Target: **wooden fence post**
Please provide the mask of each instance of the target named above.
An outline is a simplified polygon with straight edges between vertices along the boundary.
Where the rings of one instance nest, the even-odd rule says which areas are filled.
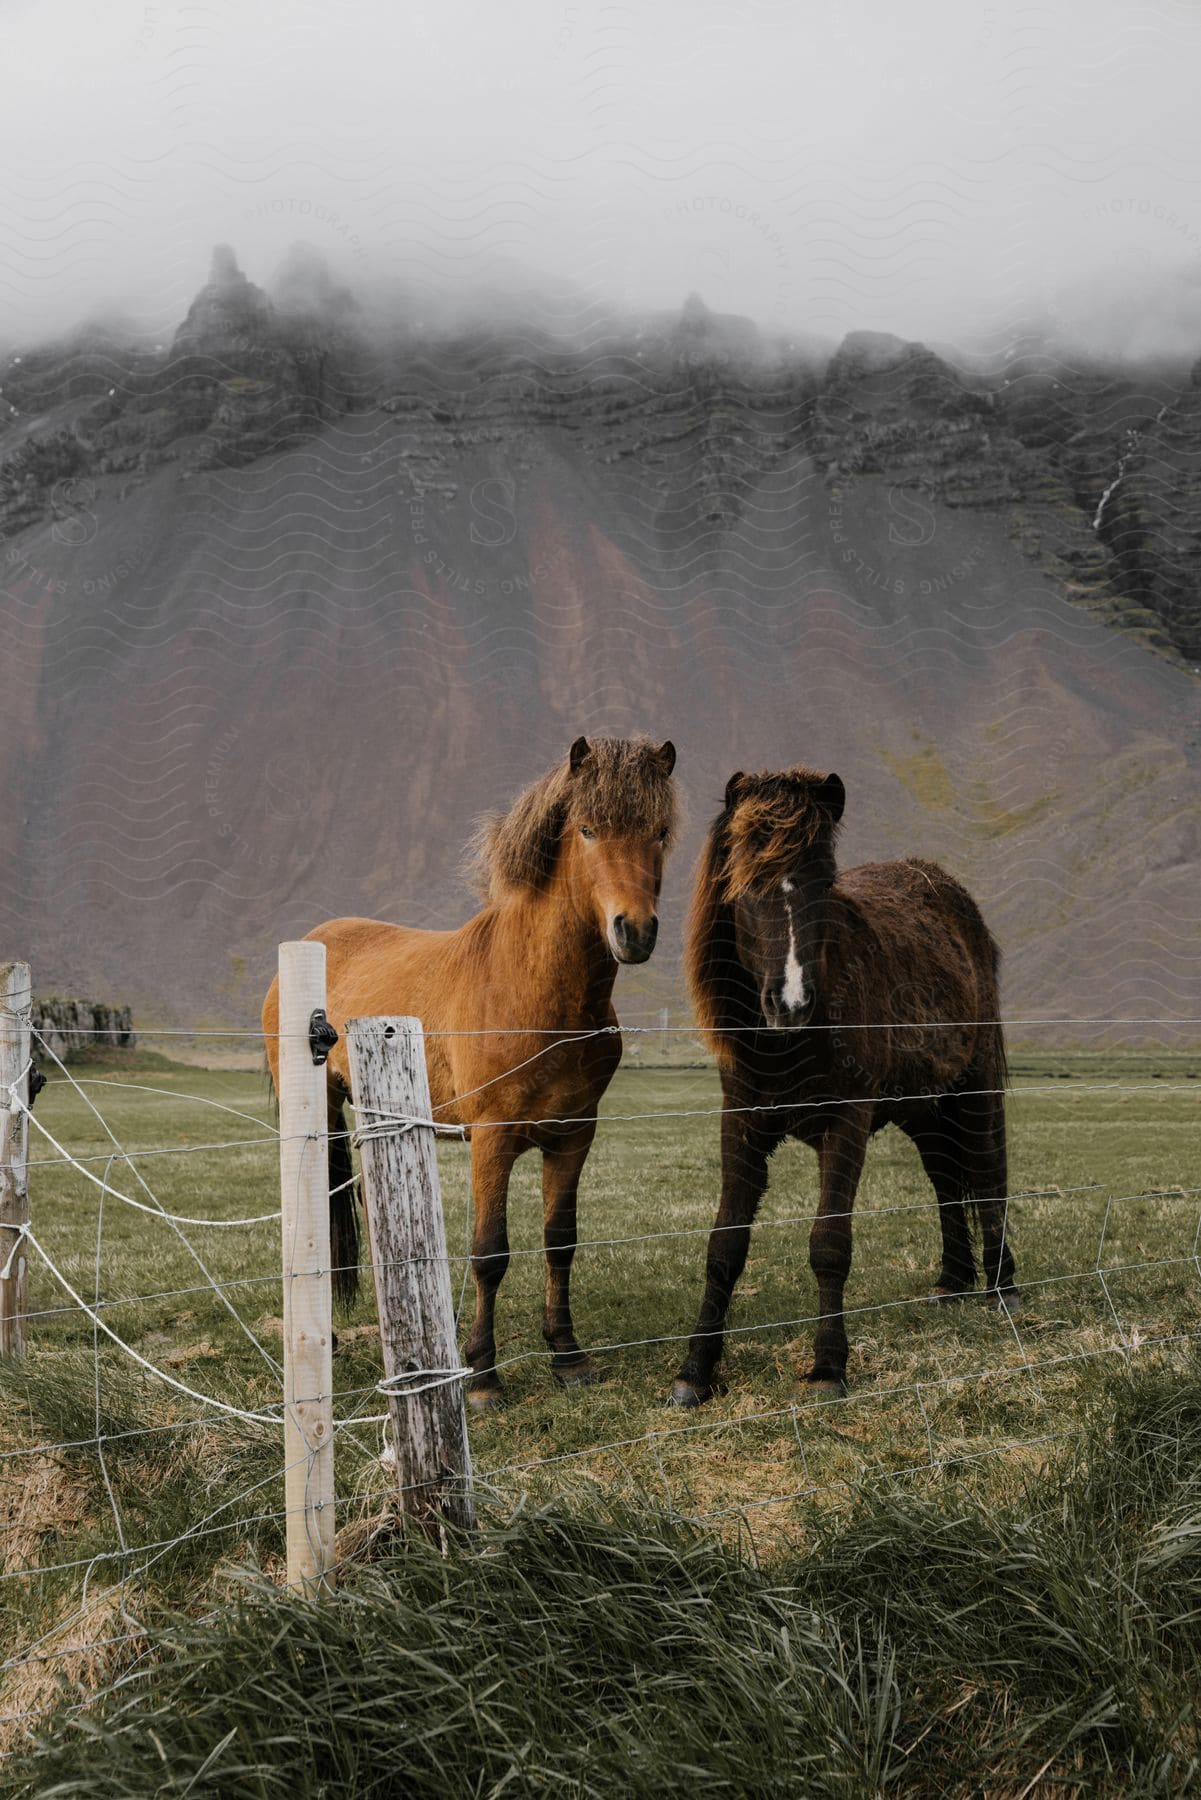
[[[314,1063],[309,1037],[311,1015],[326,1004],[326,949],[322,943],[303,941],[279,945],[279,1103],[283,1292],[284,1457],[288,1585],[310,1596],[331,1591],[335,1528],[332,1380],[332,1311],[326,1070]]]
[[[25,1071],[30,1059],[31,978],[29,964],[17,962],[0,966],[0,1272],[0,1356],[22,1357],[26,1352],[27,1264],[23,1235],[30,1218],[26,1166],[28,1121],[19,1108],[11,1105],[11,1088],[28,1104],[29,1080]]]
[[[455,1376],[460,1366],[433,1129],[420,1125],[408,1130],[388,1129],[389,1121],[430,1120],[431,1104],[421,1022],[413,1018],[365,1018],[346,1023],[351,1076],[360,1153],[380,1325],[383,1361],[402,1509],[429,1531],[445,1523],[470,1529],[475,1523],[463,1385]]]

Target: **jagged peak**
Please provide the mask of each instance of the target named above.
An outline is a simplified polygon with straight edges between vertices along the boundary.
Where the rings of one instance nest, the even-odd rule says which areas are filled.
[[[973,404],[979,393],[974,383],[961,370],[922,342],[905,340],[888,332],[858,331],[847,334],[828,367],[828,388],[837,392],[877,377],[887,377],[886,386],[900,404],[903,395],[908,404],[956,408]]]
[[[246,282],[246,278],[239,269],[233,247],[227,244],[217,244],[212,250],[208,286],[218,289],[232,287]]]
[[[208,282],[199,291],[176,335],[175,344],[192,347],[221,341],[253,331],[259,337],[273,320],[274,310],[265,293],[247,278],[239,268],[234,250],[226,243],[213,248]]]
[[[359,313],[359,304],[350,289],[337,280],[324,253],[306,240],[298,240],[289,247],[271,279],[270,291],[281,312],[293,315],[314,316],[331,324],[344,325],[348,316]]]
[[[872,374],[885,372],[917,354],[926,354],[925,347],[921,344],[905,340],[889,332],[870,330],[855,330],[845,335],[832,361],[832,367],[858,374]]]
[[[739,314],[714,312],[698,292],[692,291],[684,302],[671,334],[675,338],[686,343],[690,352],[717,353],[742,359],[756,360],[764,354],[763,338],[753,319]]]

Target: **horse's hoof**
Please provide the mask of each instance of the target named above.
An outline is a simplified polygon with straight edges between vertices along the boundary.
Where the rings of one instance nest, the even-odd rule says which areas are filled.
[[[1012,1315],[1023,1310],[1022,1297],[1016,1288],[1000,1290],[989,1290],[985,1297],[988,1306],[995,1311]]]
[[[802,1389],[804,1395],[817,1400],[846,1397],[848,1389],[845,1378],[822,1372],[806,1375]]]
[[[929,1304],[942,1305],[957,1303],[962,1303],[975,1297],[979,1291],[971,1288],[953,1289],[937,1285],[928,1296]]]
[[[713,1389],[707,1386],[701,1387],[689,1381],[680,1379],[675,1381],[665,1402],[667,1406],[684,1409],[695,1409],[712,1397]]]
[[[598,1384],[602,1379],[600,1371],[587,1360],[561,1366],[552,1365],[552,1375],[557,1384],[564,1389],[590,1386]]]
[[[467,1404],[471,1411],[482,1414],[501,1410],[506,1406],[506,1395],[499,1385],[467,1389],[466,1394]]]

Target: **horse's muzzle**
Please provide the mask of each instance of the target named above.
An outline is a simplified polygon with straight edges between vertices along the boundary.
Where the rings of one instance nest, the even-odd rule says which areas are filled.
[[[794,1029],[802,1027],[808,1022],[813,1012],[813,999],[808,996],[802,1004],[789,1005],[778,990],[768,989],[761,994],[761,1008],[765,1025],[770,1029]]]
[[[617,961],[624,964],[638,964],[648,960],[655,946],[658,929],[658,918],[653,913],[643,925],[636,924],[622,914],[617,914],[612,920],[609,930],[610,947]]]

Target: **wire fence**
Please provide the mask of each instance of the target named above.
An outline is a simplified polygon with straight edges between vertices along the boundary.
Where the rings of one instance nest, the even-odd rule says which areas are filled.
[[[746,1279],[726,1335],[729,1391],[702,1416],[668,1414],[642,1431],[620,1426],[663,1394],[690,1330],[677,1322],[699,1298],[717,1188],[715,1102],[600,1110],[593,1156],[606,1192],[633,1178],[617,1230],[577,1236],[576,1296],[607,1290],[586,1312],[634,1327],[585,1334],[582,1348],[607,1377],[600,1414],[619,1428],[587,1436],[587,1397],[573,1396],[532,1430],[515,1409],[479,1423],[478,1494],[502,1504],[583,1484],[623,1482],[696,1524],[734,1530],[871,1481],[927,1479],[1042,1457],[1081,1431],[1085,1398],[1063,1398],[1063,1378],[1186,1352],[1201,1333],[1201,1185],[1117,1183],[1097,1140],[1139,1118],[1141,1164],[1187,1171],[1201,1081],[1179,1079],[1028,1081],[1004,1090],[1018,1132],[1024,1106],[1057,1104],[1052,1141],[1074,1140],[1070,1155],[1043,1142],[1045,1181],[1010,1191],[1006,1204],[1024,1254],[1042,1231],[1049,1247],[1019,1275],[1027,1311],[931,1308],[908,1238],[910,1220],[937,1216],[930,1189],[912,1199],[871,1188],[853,1210],[857,1233],[873,1253],[857,1266],[847,1320],[854,1343],[869,1345],[846,1396],[798,1399],[790,1381],[820,1319],[811,1304],[755,1307],[765,1291],[812,1295],[799,1238],[818,1213],[783,1201],[756,1222],[753,1242],[772,1278]],[[32,1351],[21,1375],[10,1372],[8,1424],[0,1435],[0,1618],[10,1595],[8,1640],[20,1645],[0,1661],[0,1727],[29,1726],[61,1700],[40,1675],[142,1648],[147,1636],[133,1609],[157,1571],[203,1547],[279,1555],[282,1396],[270,1316],[259,1310],[291,1274],[262,1237],[281,1209],[240,1203],[244,1191],[272,1192],[281,1139],[261,1100],[201,1093],[122,1077],[77,1074],[34,1032],[38,1055],[56,1079],[35,1107],[8,1089],[32,1136],[33,1215],[12,1244],[38,1271],[37,1303],[26,1310]],[[340,1472],[336,1514],[349,1523],[373,1519],[396,1495],[369,1325],[343,1329],[332,1396]],[[124,1464],[151,1454],[168,1472],[197,1471],[196,1516],[168,1534],[137,1535]],[[134,1099],[150,1115],[163,1100],[240,1119],[255,1133],[126,1146],[110,1118]],[[442,1151],[460,1318],[473,1274],[469,1149],[449,1142]],[[498,1375],[523,1378],[548,1359],[524,1331],[495,1360]],[[1008,1020],[1031,1026],[1201,1026],[1201,1020]],[[225,1335],[180,1346],[181,1314],[166,1332],[146,1321],[183,1302],[187,1329]],[[511,1035],[560,1043],[602,1035],[525,1026]],[[262,1043],[262,1033],[205,1030],[152,1035]],[[674,1189],[655,1219],[638,1168]],[[623,1031],[658,1041],[696,1032],[659,1022]],[[518,1242],[507,1252],[518,1270],[542,1259],[543,1246]],[[545,1118],[482,1118],[470,1130],[546,1125]],[[138,1289],[136,1270],[193,1269]],[[38,1421],[69,1415],[77,1427],[52,1437]],[[811,1192],[811,1163],[780,1185]],[[171,1204],[150,1184],[149,1167],[171,1181]],[[876,1423],[891,1408],[905,1415],[883,1435]],[[703,1079],[672,1064],[663,1081]],[[1056,1180],[1060,1161],[1088,1178]]]

